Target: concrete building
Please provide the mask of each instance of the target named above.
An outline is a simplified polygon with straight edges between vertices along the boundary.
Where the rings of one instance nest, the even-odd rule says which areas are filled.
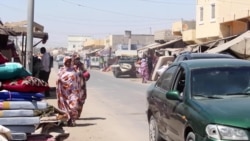
[[[196,7],[196,22],[180,21],[174,23],[172,27],[172,31],[174,35],[182,35],[183,41],[191,44],[196,43],[202,43],[224,38],[232,36],[241,34],[245,32],[250,29],[250,1],[246,0],[197,0]]]
[[[122,45],[127,45],[129,42],[129,38],[124,36],[125,35],[109,35],[109,36],[105,38],[104,42],[105,48],[106,49],[112,48],[112,50],[116,50],[117,46]],[[132,44],[136,45],[140,47],[150,44],[154,42],[154,35],[139,34],[135,34],[133,35],[132,33],[131,38],[131,44]]]
[[[105,44],[104,46],[104,40],[102,39],[97,39],[89,38],[85,40],[83,44],[84,48],[84,50],[88,50],[99,49],[104,48]]]
[[[67,51],[72,52],[77,52],[82,51],[84,46],[84,42],[92,38],[78,35],[69,35],[67,41],[68,39],[68,44]]]

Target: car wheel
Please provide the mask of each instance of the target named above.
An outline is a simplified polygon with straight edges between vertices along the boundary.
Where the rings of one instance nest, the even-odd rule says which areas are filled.
[[[119,72],[118,71],[114,71],[113,73],[116,78],[119,78]]]
[[[189,132],[187,136],[185,141],[195,141],[195,134],[193,132]]]
[[[162,141],[164,140],[160,137],[158,127],[155,119],[152,115],[150,118],[149,127],[149,141]]]

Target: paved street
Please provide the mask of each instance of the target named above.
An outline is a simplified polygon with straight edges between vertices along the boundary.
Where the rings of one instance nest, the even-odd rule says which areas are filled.
[[[77,127],[64,127],[70,134],[68,141],[118,141],[148,141],[148,127],[145,114],[146,108],[146,100],[145,96],[146,88],[151,84],[142,84],[139,78],[135,79],[127,78],[114,78],[111,72],[102,72],[99,70],[90,70],[91,77],[87,84],[88,97],[81,116],[80,120],[77,120]],[[57,69],[53,69],[51,73],[49,83],[51,87],[55,87],[55,81],[57,78]],[[55,93],[51,93],[54,94],[47,100],[49,104],[56,106],[56,102]]]

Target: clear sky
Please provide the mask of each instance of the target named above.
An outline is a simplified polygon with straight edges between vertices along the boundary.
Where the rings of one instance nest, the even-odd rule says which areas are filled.
[[[67,47],[67,36],[72,35],[79,35],[92,37],[95,39],[102,39],[111,34],[115,34],[124,35],[124,30],[131,30],[133,34],[153,34],[155,31],[167,29],[171,29],[172,23],[176,21],[185,20],[195,20],[195,0],[35,0],[34,21],[44,26],[45,28],[45,32],[49,32],[49,39],[45,46],[54,47]],[[26,20],[28,19],[28,4],[29,0],[0,0],[0,18],[3,23],[8,22],[14,22]]]

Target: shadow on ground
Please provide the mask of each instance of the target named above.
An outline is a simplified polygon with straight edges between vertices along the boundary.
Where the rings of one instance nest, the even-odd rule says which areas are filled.
[[[94,123],[82,123],[80,124],[76,123],[76,126],[79,127],[83,127],[97,125]]]
[[[89,117],[85,118],[79,118],[79,120],[106,120],[106,118],[98,117]]]

